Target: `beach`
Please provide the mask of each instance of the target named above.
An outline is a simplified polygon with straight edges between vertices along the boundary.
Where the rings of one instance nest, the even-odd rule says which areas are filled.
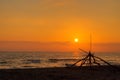
[[[119,67],[117,66],[118,69],[115,68],[113,69],[108,66],[96,66],[91,68],[89,67],[75,67],[71,68],[63,67],[45,68],[38,68],[22,69],[0,69],[0,80],[120,80],[120,65]]]

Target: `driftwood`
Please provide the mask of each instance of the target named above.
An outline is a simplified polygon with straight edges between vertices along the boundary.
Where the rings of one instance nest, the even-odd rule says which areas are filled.
[[[73,67],[77,65],[79,62],[80,64],[81,65],[77,66],[81,68],[83,65],[88,66],[89,66],[91,70],[92,66],[102,66],[104,65],[99,62],[102,62],[108,66],[111,66],[109,67],[113,69],[111,70],[117,70],[118,71],[119,70],[120,72],[120,69],[117,67],[113,65],[99,57],[95,56],[94,55],[91,51],[88,52],[82,49],[78,49],[81,50],[83,52],[87,54],[84,58],[79,60],[73,64],[68,67]]]

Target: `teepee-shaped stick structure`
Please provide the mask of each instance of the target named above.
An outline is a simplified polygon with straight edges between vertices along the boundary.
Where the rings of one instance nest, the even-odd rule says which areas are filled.
[[[86,56],[78,61],[72,65],[70,66],[72,67],[79,63],[81,63],[80,66],[80,67],[84,65],[88,66],[92,67],[90,66],[96,65],[101,66],[102,64],[98,62],[102,62],[112,67],[112,65],[106,61],[96,56],[94,56],[94,54],[90,51],[88,52],[84,50],[80,49],[81,51],[87,53],[87,56]]]

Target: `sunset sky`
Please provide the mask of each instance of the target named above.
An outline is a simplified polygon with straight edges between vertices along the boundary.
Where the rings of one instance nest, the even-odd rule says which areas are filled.
[[[87,49],[90,47],[86,46],[89,42],[90,34],[92,34],[92,39],[94,47],[94,51],[99,51],[103,50],[104,51],[120,51],[120,0],[0,0],[0,51],[71,51],[78,46]],[[76,38],[80,39],[78,43],[75,43],[74,40]]]

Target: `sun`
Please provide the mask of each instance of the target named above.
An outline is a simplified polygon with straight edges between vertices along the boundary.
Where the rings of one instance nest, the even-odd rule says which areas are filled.
[[[77,43],[79,40],[80,39],[76,38],[73,40]]]

